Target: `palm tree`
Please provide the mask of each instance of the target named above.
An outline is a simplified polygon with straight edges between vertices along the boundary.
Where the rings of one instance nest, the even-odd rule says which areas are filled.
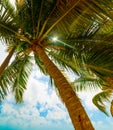
[[[78,41],[73,41],[73,38],[77,40],[77,37],[81,39],[80,35],[84,36],[80,33],[86,28],[87,28],[89,23],[95,23],[95,18],[98,22],[101,21],[105,21],[108,17],[112,19],[112,13],[109,12],[112,10],[111,4],[111,0],[107,2],[102,0],[101,1],[90,1],[90,3],[86,0],[82,1],[78,0],[77,1],[73,0],[55,0],[53,3],[53,0],[24,0],[16,1],[16,7],[15,12],[13,7],[9,3],[7,0],[1,0],[0,7],[1,12],[0,31],[1,40],[3,40],[10,49],[9,55],[1,66],[0,69],[1,76],[0,77],[0,88],[1,100],[5,97],[9,88],[8,86],[11,86],[12,91],[15,95],[16,101],[19,102],[23,101],[23,94],[26,87],[27,82],[30,72],[31,74],[32,59],[36,60],[36,63],[42,72],[47,75],[49,74],[53,79],[56,85],[61,99],[65,105],[68,111],[74,127],[77,130],[88,130],[86,129],[92,130],[94,129],[79,99],[73,89],[71,85],[66,79],[55,64],[55,62],[52,62],[52,58],[57,60],[54,60],[62,67],[73,70],[75,73],[79,74],[78,67],[77,68],[78,63],[75,59],[77,59],[81,49],[83,49]],[[61,39],[53,42],[52,39],[56,34]],[[15,60],[13,62],[9,63],[10,60],[13,55]],[[71,63],[70,56],[75,60]],[[79,28],[77,28],[79,24]],[[75,42],[77,43],[75,46]],[[63,57],[63,59],[60,58]]]

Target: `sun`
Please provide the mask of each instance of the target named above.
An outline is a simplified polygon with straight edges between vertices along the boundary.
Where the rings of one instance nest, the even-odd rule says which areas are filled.
[[[52,39],[54,42],[58,40],[58,38],[57,37],[53,37]]]

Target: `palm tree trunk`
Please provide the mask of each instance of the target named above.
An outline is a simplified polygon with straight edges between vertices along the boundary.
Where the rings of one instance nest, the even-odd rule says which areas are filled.
[[[16,47],[14,46],[11,51],[10,51],[8,55],[3,62],[0,67],[0,76],[2,74],[5,69],[8,65],[12,56],[14,52]]]
[[[34,53],[38,54],[42,60],[47,70],[50,75],[54,80],[57,86],[57,88],[59,92],[59,94],[67,109],[69,114],[74,127],[77,130],[94,130],[94,129],[90,121],[90,120],[87,115],[79,99],[73,90],[71,86],[60,71],[53,63],[48,57],[44,51],[43,48],[39,47],[35,47],[37,46],[33,47]]]

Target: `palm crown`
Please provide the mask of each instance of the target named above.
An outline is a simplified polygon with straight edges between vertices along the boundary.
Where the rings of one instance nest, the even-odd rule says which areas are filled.
[[[101,0],[101,2],[97,0],[88,2],[87,0],[82,1],[82,0],[54,0],[20,0],[16,1],[16,9],[10,5],[8,1],[1,0],[0,6],[1,12],[0,30],[0,34],[1,40],[5,42],[8,47],[9,55],[1,66],[0,71],[1,74],[0,79],[0,95],[2,100],[7,94],[9,84],[11,86],[14,93],[17,102],[21,102],[23,99],[23,93],[26,88],[27,81],[30,73],[32,69],[32,59],[35,59],[36,63],[40,69],[44,74],[48,74],[54,79],[59,91],[61,98],[68,108],[67,98],[70,102],[69,94],[71,94],[71,97],[74,97],[74,92],[72,92],[71,87],[67,87],[67,91],[63,92],[65,88],[61,92],[60,82],[61,86],[65,86],[69,83],[62,84],[63,80],[61,80],[59,71],[54,68],[50,68],[51,63],[50,59],[54,60],[55,64],[59,64],[60,66],[69,70],[70,69],[79,76],[85,76],[86,74],[90,74],[97,77],[103,81],[108,83],[106,79],[107,77],[111,78],[113,74],[111,66],[113,61],[112,58],[112,35],[111,30],[107,32],[108,31],[101,30],[101,27],[105,26],[112,21],[112,5],[111,7],[112,0],[106,1]],[[13,62],[11,62],[9,66],[8,65],[13,53],[15,57]],[[84,123],[76,128],[79,129],[83,129],[85,127]],[[52,41],[53,36],[58,36],[59,40]],[[82,113],[81,115],[77,115],[79,120],[80,120]],[[47,54],[51,58],[47,60]],[[68,110],[72,112],[71,106]],[[74,117],[74,112],[73,114],[69,114]],[[73,124],[76,121],[72,120]],[[52,73],[58,71],[58,73]],[[65,99],[65,93],[67,97]],[[109,38],[109,44],[105,45],[108,43]],[[91,126],[91,130],[93,129]],[[45,61],[48,60],[48,62]]]

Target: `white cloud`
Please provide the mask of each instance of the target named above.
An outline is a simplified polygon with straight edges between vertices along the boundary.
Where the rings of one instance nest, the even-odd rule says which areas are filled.
[[[4,59],[7,55],[5,48],[1,43],[0,41],[0,65],[2,63]]]

